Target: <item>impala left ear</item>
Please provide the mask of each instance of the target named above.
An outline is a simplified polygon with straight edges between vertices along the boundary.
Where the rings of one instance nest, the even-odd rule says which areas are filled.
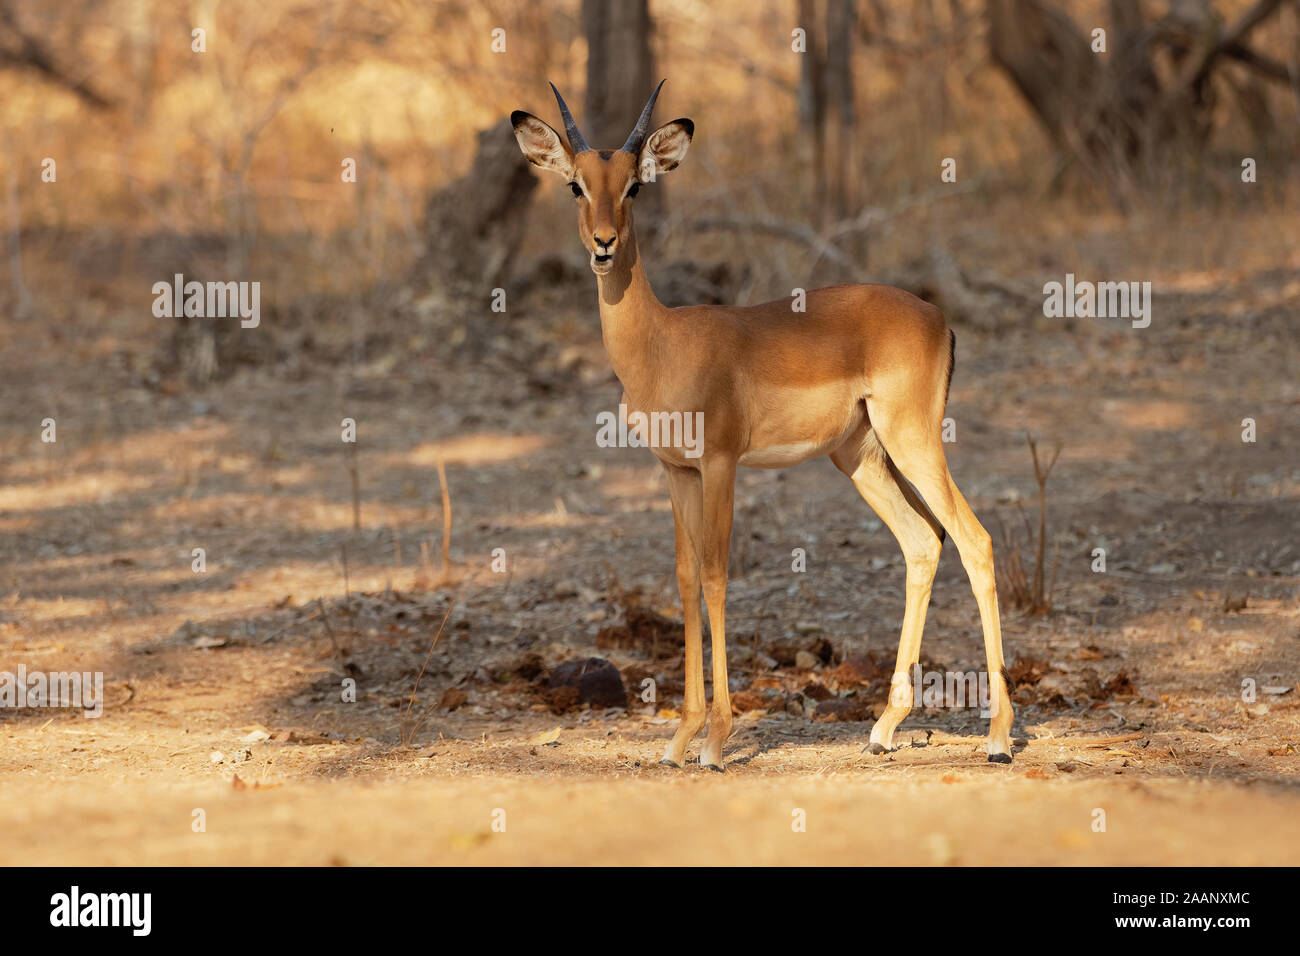
[[[660,127],[647,137],[638,157],[638,177],[641,182],[653,182],[657,175],[675,169],[684,158],[692,141],[694,129],[694,122],[687,118],[679,118]]]
[[[515,136],[522,153],[530,163],[557,173],[570,181],[574,175],[573,153],[562,141],[558,133],[543,121],[531,114],[518,109],[510,115]]]

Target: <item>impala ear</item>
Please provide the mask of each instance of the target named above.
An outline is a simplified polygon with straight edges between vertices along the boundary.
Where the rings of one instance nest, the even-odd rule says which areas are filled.
[[[532,164],[559,174],[567,180],[572,180],[574,173],[573,156],[557,132],[546,123],[535,116],[524,111],[517,110],[510,114],[515,136],[524,157]]]
[[[638,174],[641,182],[653,182],[657,175],[675,169],[684,158],[692,140],[694,129],[693,121],[687,118],[679,118],[662,126],[649,135],[641,149],[638,161]]]

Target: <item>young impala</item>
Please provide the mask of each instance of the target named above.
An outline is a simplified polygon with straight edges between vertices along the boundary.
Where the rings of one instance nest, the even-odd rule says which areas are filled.
[[[603,339],[630,413],[703,413],[703,450],[660,442],[654,450],[667,475],[674,518],[677,581],[685,609],[685,691],[680,726],[666,748],[662,762],[681,767],[690,741],[706,723],[700,601],[702,592],[711,627],[713,700],[701,764],[722,771],[723,747],[732,729],[725,645],[725,600],[736,466],[778,468],[826,454],[895,535],[906,559],[906,601],[890,701],[869,735],[872,754],[891,750],[894,730],[912,707],[912,666],[917,663],[927,607],[946,528],[955,541],[979,606],[990,684],[989,761],[1010,763],[1012,712],[1003,660],[991,541],[948,473],[940,431],[954,359],[955,340],[938,309],[900,289],[879,285],[840,286],[809,291],[801,312],[792,297],[749,307],[698,306],[668,309],[657,300],[646,278],[633,229],[632,204],[640,186],[679,166],[691,142],[695,124],[684,117],[648,131],[659,83],[626,142],[617,150],[591,149],[553,84],[568,143],[537,116],[516,110],[511,119],[520,150],[531,163],[564,177],[577,202],[579,233],[597,280]]]

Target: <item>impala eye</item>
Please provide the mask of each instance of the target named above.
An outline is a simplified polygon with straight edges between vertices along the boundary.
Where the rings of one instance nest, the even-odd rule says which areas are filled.
[[[627,198],[632,198],[636,196],[640,187],[640,182],[634,182],[631,186],[626,194]]]
[[[575,198],[581,198],[583,194],[581,187],[575,182],[571,182],[569,185]]]

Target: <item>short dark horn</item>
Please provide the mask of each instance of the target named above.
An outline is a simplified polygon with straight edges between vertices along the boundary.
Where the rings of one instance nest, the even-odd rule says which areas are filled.
[[[661,88],[666,80],[662,80],[651,95],[642,112],[634,129],[620,150],[634,155],[638,154],[649,131],[651,115]]]
[[[581,133],[568,107],[557,88],[551,83],[552,89],[557,100],[561,113],[567,139],[571,148],[575,154],[590,150]]]

